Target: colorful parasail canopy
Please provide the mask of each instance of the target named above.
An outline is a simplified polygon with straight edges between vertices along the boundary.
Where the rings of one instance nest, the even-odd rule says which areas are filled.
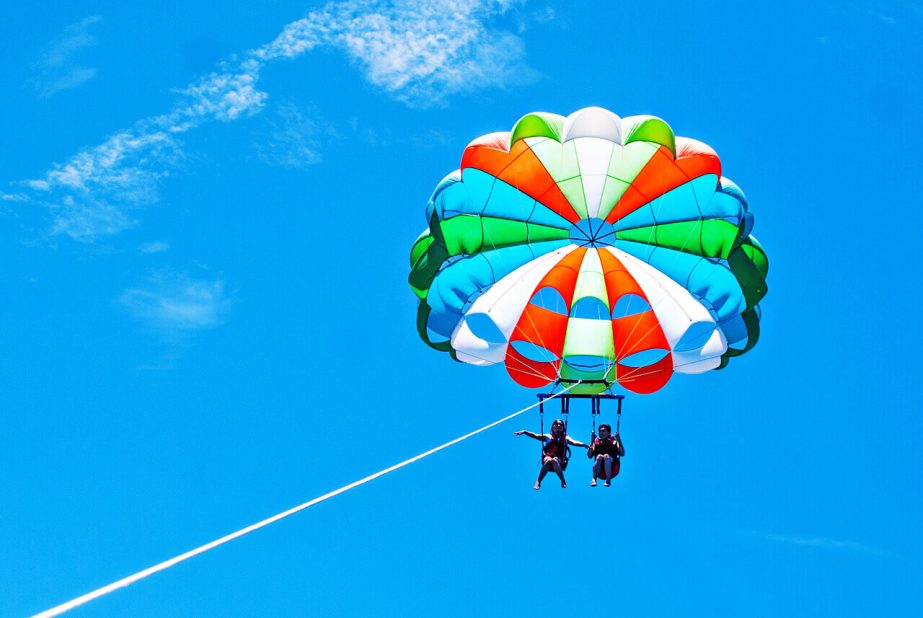
[[[468,364],[487,365],[503,362],[513,380],[526,387],[541,387],[555,380],[586,380],[572,392],[597,393],[616,383],[630,391],[647,394],[664,387],[674,372],[693,374],[724,367],[730,359],[751,349],[759,339],[760,300],[766,295],[767,255],[751,233],[753,218],[742,190],[723,176],[717,153],[701,142],[677,136],[663,120],[650,116],[621,117],[603,108],[585,108],[565,117],[548,113],[530,113],[518,121],[510,132],[493,133],[476,139],[464,151],[459,169],[440,181],[425,209],[429,226],[412,245],[410,283],[419,300],[417,323],[419,334],[428,345]]]

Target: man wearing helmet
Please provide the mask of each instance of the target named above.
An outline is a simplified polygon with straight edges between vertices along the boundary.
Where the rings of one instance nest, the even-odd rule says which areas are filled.
[[[597,484],[597,478],[601,477],[605,479],[604,485],[608,488],[611,484],[611,479],[619,473],[620,465],[620,457],[625,455],[625,450],[618,433],[611,435],[611,425],[602,423],[599,428],[599,437],[593,436],[592,444],[589,448],[587,454],[589,458],[595,459],[593,467],[593,477],[591,484],[594,488]]]
[[[567,466],[568,458],[568,450],[567,445],[571,445],[590,449],[589,445],[576,441],[566,435],[565,423],[560,419],[556,419],[552,425],[550,434],[538,434],[524,430],[517,431],[514,435],[524,435],[543,442],[543,449],[542,466],[535,484],[534,489],[539,491],[541,483],[548,471],[553,470],[560,479],[562,488],[566,488],[566,481],[563,473]]]

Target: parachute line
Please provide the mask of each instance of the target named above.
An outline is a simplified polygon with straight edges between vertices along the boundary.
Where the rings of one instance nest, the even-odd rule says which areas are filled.
[[[251,533],[374,480],[457,444],[510,420],[540,405],[540,401],[510,414],[491,423],[401,462],[284,511],[145,569],[39,613],[32,618],[46,618],[57,616],[117,590],[128,586],[140,580]],[[546,399],[554,398],[577,386],[579,382]]]

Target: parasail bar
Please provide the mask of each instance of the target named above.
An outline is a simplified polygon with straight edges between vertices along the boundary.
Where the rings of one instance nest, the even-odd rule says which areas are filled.
[[[622,400],[626,397],[620,394],[616,395],[612,394],[576,394],[566,393],[562,394],[546,393],[536,394],[540,401],[554,397],[554,398],[567,399],[597,399],[618,400]]]

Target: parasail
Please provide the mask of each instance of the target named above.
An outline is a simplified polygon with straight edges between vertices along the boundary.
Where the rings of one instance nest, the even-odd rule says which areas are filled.
[[[508,132],[492,133],[472,141],[462,155],[460,169],[446,176],[437,186],[426,207],[427,228],[412,245],[409,282],[419,301],[416,326],[422,339],[432,347],[449,353],[455,360],[478,365],[504,364],[511,378],[525,387],[540,387],[554,381],[581,382],[572,392],[599,393],[616,384],[635,393],[651,393],[663,387],[675,372],[693,374],[720,368],[755,345],[759,337],[760,301],[766,294],[767,254],[751,233],[753,218],[741,188],[722,176],[719,156],[703,142],[676,136],[664,120],[651,116],[620,117],[607,110],[591,106],[565,117],[548,113],[529,113]]]

